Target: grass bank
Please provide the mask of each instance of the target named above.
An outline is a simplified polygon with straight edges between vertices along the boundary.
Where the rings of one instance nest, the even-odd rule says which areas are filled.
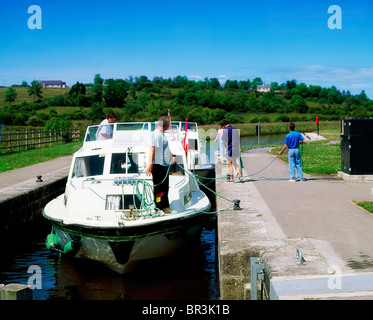
[[[303,171],[307,174],[317,175],[328,174],[337,174],[337,172],[341,170],[341,157],[340,142],[340,126],[339,122],[332,123],[327,126],[320,128],[320,135],[328,139],[326,140],[313,142],[309,142],[300,147],[302,153],[303,167]],[[271,154],[278,154],[282,147],[277,147],[271,150]],[[287,154],[278,157],[285,162],[288,162]]]
[[[354,201],[354,203],[358,206],[371,213],[373,213],[373,202],[369,201]]]
[[[28,91],[28,87],[15,87],[16,93],[17,91],[17,96],[14,103],[11,104],[14,105],[20,104],[24,102],[30,103],[34,102],[32,96],[29,96]],[[69,92],[70,88],[42,88],[42,93],[43,99],[55,97],[56,96],[65,94]],[[5,106],[9,106],[8,102],[4,101],[6,93],[6,91],[10,88],[6,87],[0,87],[0,108]]]
[[[77,151],[82,144],[82,142],[80,141],[50,147],[34,149],[32,150],[9,154],[1,155],[0,158],[0,172],[3,172],[11,170],[28,166],[42,162],[65,156],[70,155]]]
[[[272,123],[260,123],[261,131],[261,135],[280,134],[285,134],[289,132],[289,123],[280,123],[274,122]],[[320,123],[319,131],[320,129],[320,136],[325,134],[327,139],[331,139],[331,136],[336,136],[336,132],[340,133],[340,121],[324,121]],[[236,124],[231,124],[236,128],[240,130],[240,136],[256,136],[256,126],[259,124],[245,123],[240,123]],[[317,128],[314,122],[311,122],[296,122],[296,130],[300,132],[317,132]],[[198,127],[208,133],[206,138],[215,139],[218,127],[217,125],[202,125]]]
[[[341,170],[341,157],[340,144],[329,144],[327,145],[314,142],[306,143],[303,147],[299,147],[302,153],[302,165],[304,173],[313,175],[334,174]],[[285,162],[288,162],[287,154],[283,154],[279,158]],[[280,151],[281,147],[279,147],[272,149],[272,153],[276,154]]]

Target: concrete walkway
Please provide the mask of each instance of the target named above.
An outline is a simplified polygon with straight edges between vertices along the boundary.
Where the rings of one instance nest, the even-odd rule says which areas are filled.
[[[60,178],[67,177],[70,167],[72,159],[72,155],[71,155],[44,162],[13,170],[1,173],[0,174],[0,201],[38,187],[37,176],[41,175],[44,182],[49,182]]]
[[[240,199],[242,211],[228,211],[219,213],[218,221],[220,254],[222,265],[220,270],[222,275],[227,274],[234,278],[233,269],[238,266],[232,266],[232,270],[224,269],[228,265],[226,257],[230,255],[242,256],[244,251],[264,257],[270,265],[271,276],[285,277],[330,275],[332,265],[345,274],[373,272],[373,216],[355,206],[350,200],[373,200],[372,183],[350,183],[340,179],[335,175],[317,176],[305,175],[309,180],[305,182],[289,182],[288,165],[277,158],[267,169],[257,175],[249,176],[263,168],[274,160],[275,156],[253,150],[242,154],[244,169],[244,182],[233,184],[218,180],[216,190],[231,199]],[[308,266],[299,267],[294,259],[297,247],[301,247]],[[225,176],[228,171],[226,165],[217,165],[217,176]],[[218,207],[221,208],[228,205],[222,200],[218,200]],[[237,299],[234,295],[227,294],[227,298]],[[246,272],[241,270],[242,275]]]
[[[64,157],[58,158],[26,167],[0,173],[0,189],[12,186],[13,185],[24,182],[30,179],[35,179],[39,175],[45,175],[58,170],[67,170],[67,174],[71,164],[72,156],[66,156]]]
[[[288,165],[277,159],[270,167],[257,176],[249,177],[252,181],[275,218],[285,235],[289,238],[309,238],[325,242],[332,247],[334,252],[343,262],[343,270],[373,271],[373,217],[360,209],[350,201],[354,200],[368,200],[373,201],[373,196],[371,192],[373,184],[365,183],[349,183],[332,176],[306,176],[309,181],[292,183],[286,180],[275,180],[279,178],[289,178]],[[243,161],[246,172],[257,172],[263,165],[272,161],[273,155],[263,154],[244,154]]]

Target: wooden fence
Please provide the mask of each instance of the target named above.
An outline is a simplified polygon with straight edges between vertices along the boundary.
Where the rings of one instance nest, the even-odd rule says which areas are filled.
[[[80,129],[59,129],[61,130],[35,131],[31,130],[22,132],[9,132],[0,134],[0,153],[6,153],[5,149],[9,152],[18,152],[26,150],[55,145],[61,142],[65,143],[80,140]]]

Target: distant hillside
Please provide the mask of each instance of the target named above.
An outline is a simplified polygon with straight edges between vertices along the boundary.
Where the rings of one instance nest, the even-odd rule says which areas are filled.
[[[266,122],[311,121],[317,116],[325,120],[337,120],[344,117],[373,117],[373,101],[369,99],[363,90],[360,95],[353,95],[348,91],[341,92],[334,87],[326,88],[312,85],[308,86],[303,83],[298,84],[296,80],[290,80],[283,84],[271,83],[271,92],[257,92],[258,85],[264,84],[260,78],[244,81],[229,80],[223,85],[215,78],[198,81],[189,80],[186,76],[165,79],[156,76],[152,81],[145,76],[126,79],[102,79],[100,75],[96,75],[92,84],[83,84],[78,82],[70,88],[60,89],[42,88],[40,97],[29,95],[30,86],[22,87],[0,88],[0,122],[9,125],[54,126],[69,126],[72,120],[86,120],[96,122],[106,117],[107,112],[116,111],[119,121],[137,121],[154,120],[170,111],[175,120],[191,119],[201,124],[215,124],[224,119],[228,119],[231,123]]]

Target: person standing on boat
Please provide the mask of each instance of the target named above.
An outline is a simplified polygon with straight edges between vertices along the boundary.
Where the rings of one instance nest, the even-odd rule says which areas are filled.
[[[154,198],[156,207],[166,213],[172,213],[170,206],[168,197],[169,185],[168,167],[172,159],[172,157],[167,138],[165,137],[164,132],[168,129],[170,122],[169,118],[163,115],[159,120],[158,126],[152,133],[151,145],[149,155],[149,165],[145,172],[148,176],[152,173],[154,188]]]
[[[116,115],[113,113],[109,113],[106,119],[101,122],[96,133],[96,140],[103,140],[112,139],[113,132],[112,128],[111,123],[114,123],[116,120]]]
[[[288,156],[289,168],[289,172],[291,179],[288,181],[293,182],[297,182],[296,176],[295,167],[300,181],[304,181],[306,180],[303,175],[302,163],[301,156],[299,149],[299,144],[304,144],[305,142],[304,138],[301,133],[295,131],[295,125],[292,121],[289,125],[290,132],[285,137],[285,143],[281,150],[279,153],[280,156],[284,152],[286,148],[289,148]]]
[[[237,164],[237,160],[240,159],[240,138],[239,131],[228,123],[225,119],[222,123],[223,128],[224,127],[222,139],[226,147],[226,155],[228,164],[229,174],[229,180],[226,182],[234,182],[234,178],[233,167],[234,167],[238,175],[238,182],[242,182],[243,180],[241,172],[241,166]]]

